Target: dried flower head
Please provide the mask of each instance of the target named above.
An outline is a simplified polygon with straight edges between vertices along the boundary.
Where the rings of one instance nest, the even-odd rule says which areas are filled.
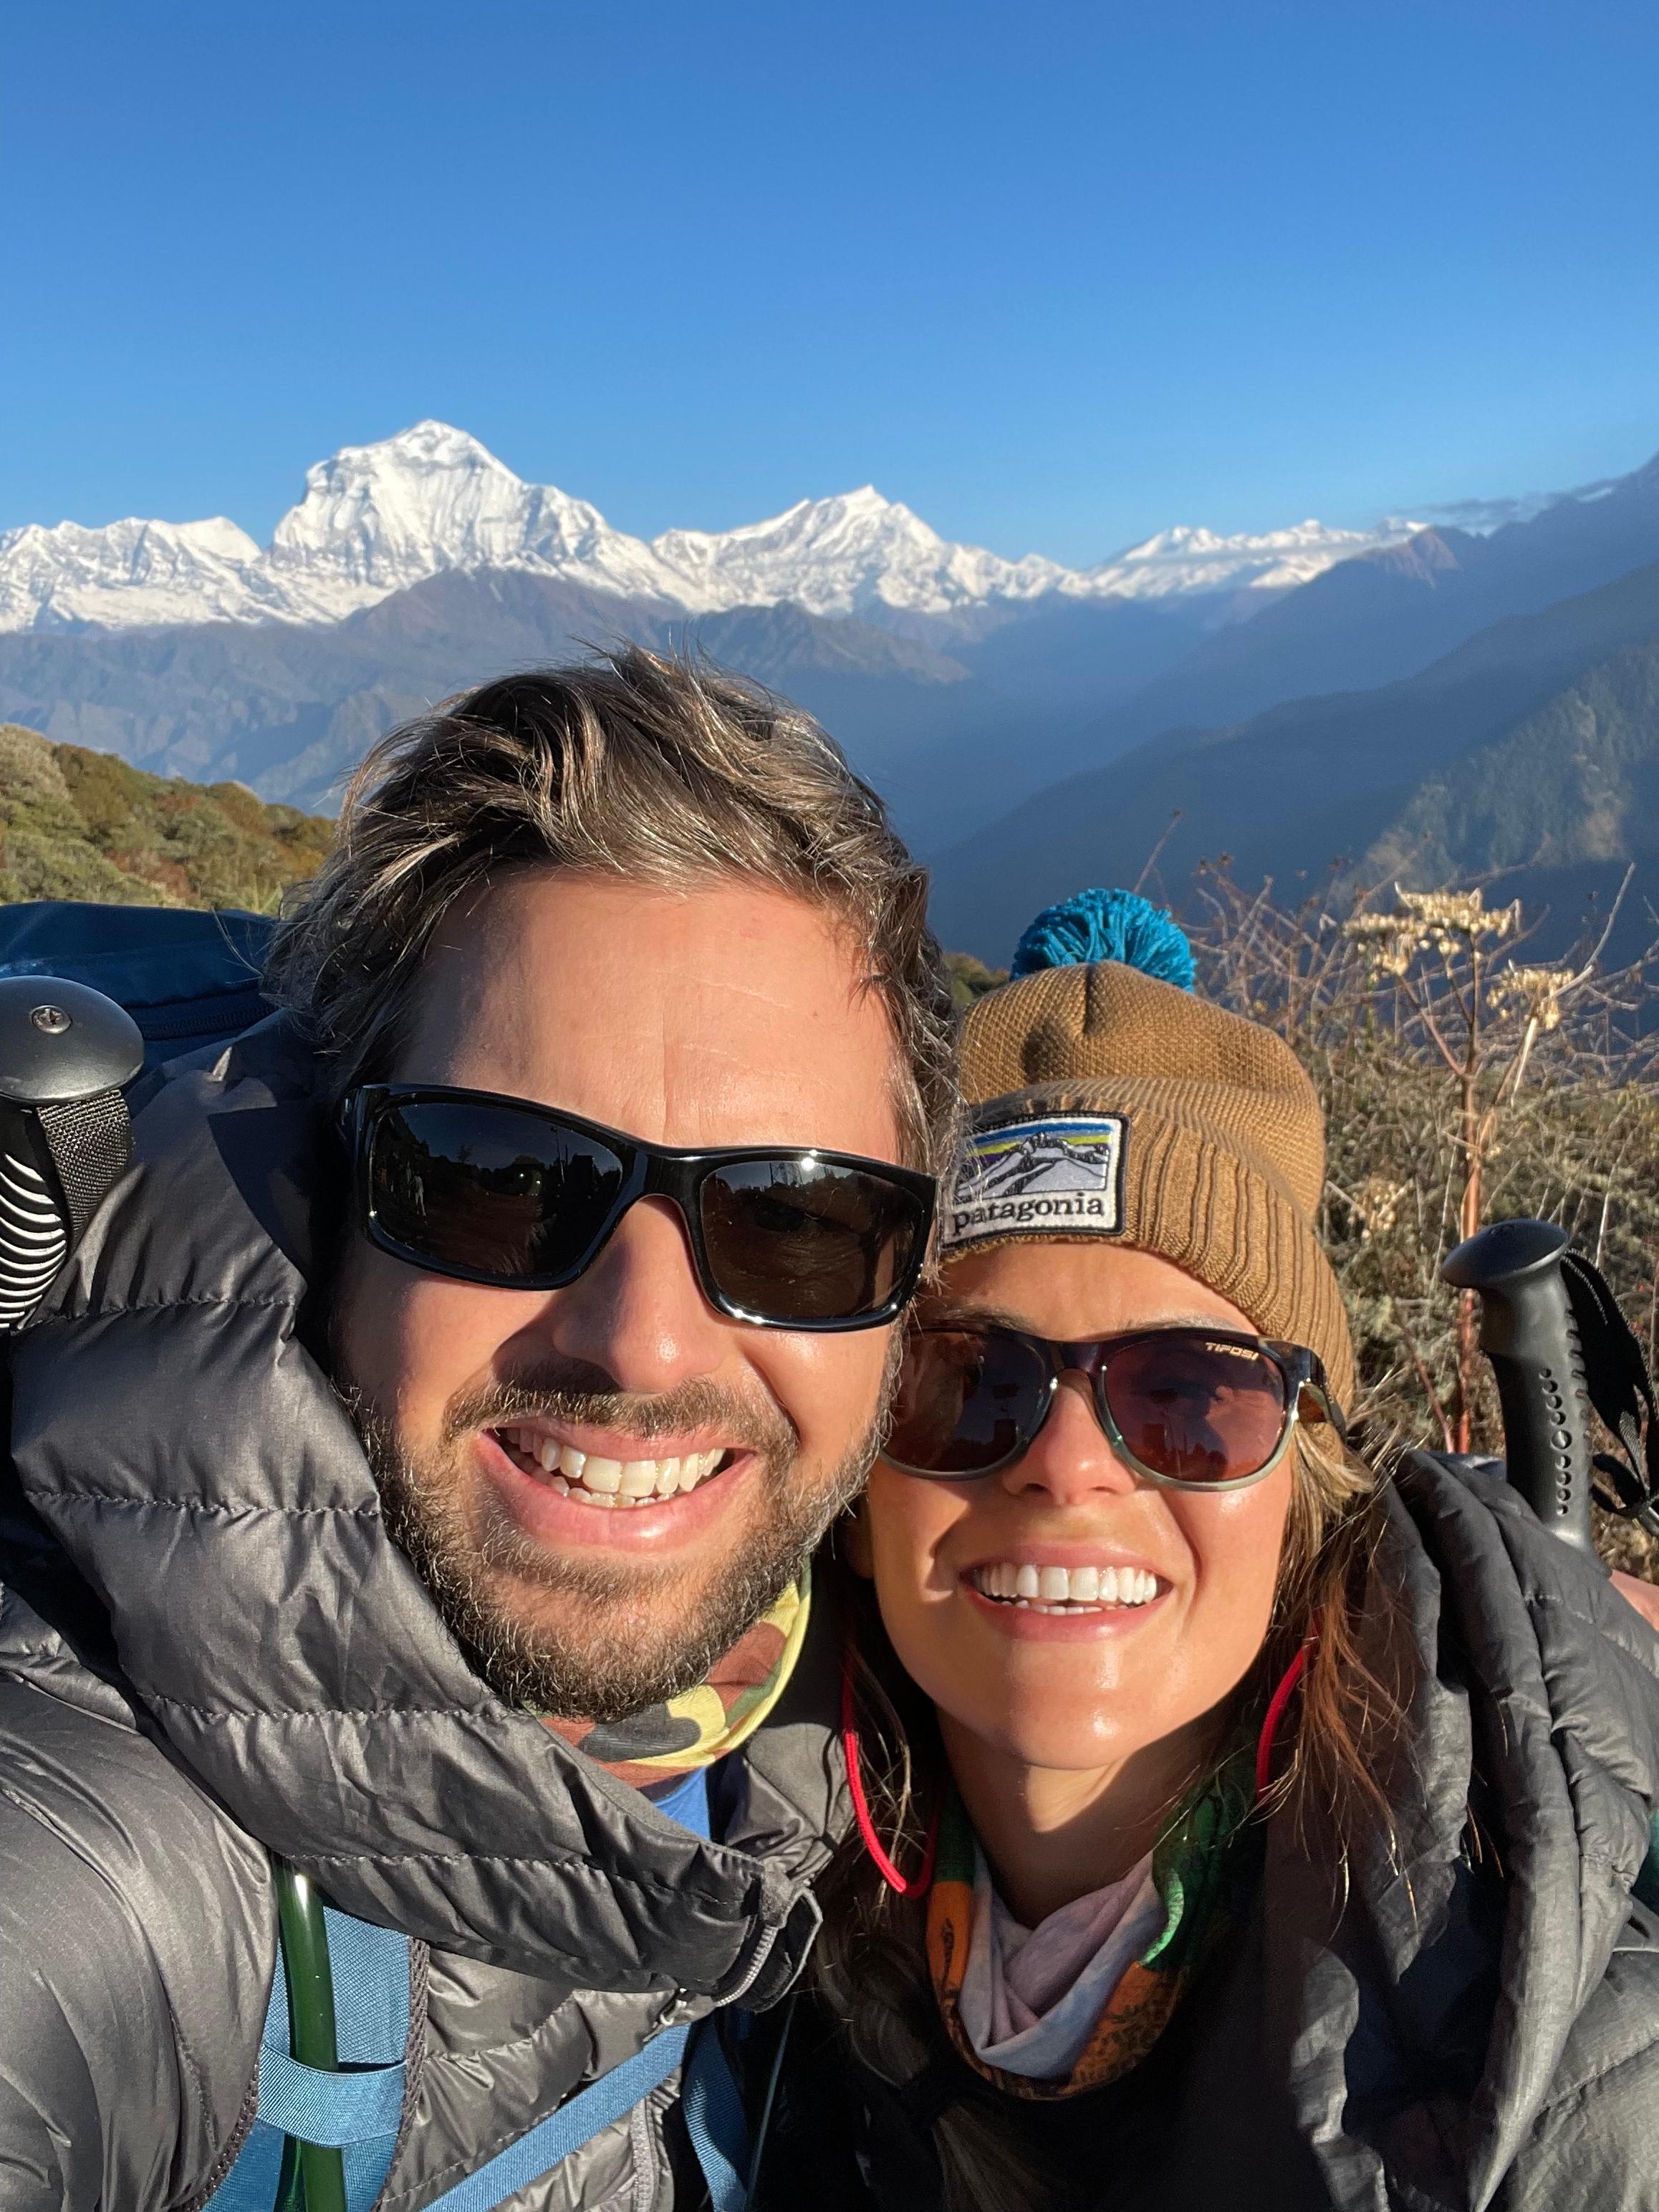
[[[1431,949],[1443,957],[1486,939],[1498,941],[1517,931],[1522,920],[1519,901],[1502,908],[1486,909],[1481,890],[1409,892],[1395,885],[1395,907],[1382,914],[1354,915],[1343,925],[1344,935],[1364,945],[1375,972],[1405,976],[1416,956]]]
[[[1572,980],[1570,971],[1561,968],[1512,964],[1500,972],[1492,981],[1490,995],[1494,1005],[1516,1006],[1544,1031],[1552,1031],[1559,1027],[1562,1018],[1561,995]]]

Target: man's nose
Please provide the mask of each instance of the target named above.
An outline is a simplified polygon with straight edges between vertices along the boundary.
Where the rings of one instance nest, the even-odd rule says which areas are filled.
[[[1137,1488],[1136,1474],[1116,1455],[1097,1417],[1089,1382],[1080,1374],[1064,1375],[1042,1429],[1027,1452],[997,1478],[1009,1492],[1017,1496],[1043,1493],[1058,1504],[1079,1504],[1104,1493],[1125,1494]]]
[[[677,1207],[664,1199],[647,1199],[633,1205],[584,1274],[550,1299],[546,1327],[558,1352],[604,1371],[617,1390],[650,1395],[713,1371],[729,1352],[728,1328],[705,1299],[696,1272],[684,1223]]]

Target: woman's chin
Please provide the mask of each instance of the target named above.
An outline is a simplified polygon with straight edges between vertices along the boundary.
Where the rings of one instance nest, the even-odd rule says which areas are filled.
[[[963,1712],[960,1702],[948,1717],[941,1708],[946,1737],[963,1736],[1019,1766],[1059,1772],[1093,1773],[1115,1767],[1154,1741],[1161,1732],[1155,1716],[1149,1728],[1145,1711],[1133,1717],[1129,1699],[1096,1700],[1079,1710],[1024,1702]]]

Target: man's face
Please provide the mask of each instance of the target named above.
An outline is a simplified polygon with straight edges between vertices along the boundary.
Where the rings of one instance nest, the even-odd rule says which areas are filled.
[[[892,1328],[810,1335],[726,1320],[703,1298],[678,1210],[653,1197],[631,1207],[582,1277],[552,1293],[477,1286],[405,1265],[355,1237],[342,1275],[333,1328],[337,1370],[357,1411],[393,1527],[450,1621],[498,1692],[559,1714],[616,1720],[690,1687],[773,1601],[866,1474],[884,1397]],[[634,1136],[677,1147],[817,1146],[896,1161],[893,1038],[879,995],[860,988],[863,963],[830,918],[784,893],[726,883],[672,894],[560,871],[526,869],[503,879],[443,929],[427,959],[413,1032],[390,1079],[474,1088],[544,1103]],[[624,1507],[607,1501],[645,1485],[653,1462],[652,1503]]]

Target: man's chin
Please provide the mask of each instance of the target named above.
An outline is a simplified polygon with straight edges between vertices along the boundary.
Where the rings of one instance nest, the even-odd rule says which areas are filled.
[[[706,1576],[668,1571],[653,1574],[650,1588],[597,1599],[568,1589],[554,1592],[507,1576],[491,1575],[463,1616],[451,1620],[487,1682],[507,1702],[555,1718],[618,1722],[665,1704],[701,1684],[801,1571],[797,1562],[774,1563],[763,1573],[732,1576],[712,1584]],[[696,1622],[698,1632],[688,1641],[688,1624]]]
[[[506,1702],[558,1718],[617,1722],[678,1696],[704,1680],[797,1577],[828,1521],[846,1500],[850,1470],[809,1486],[799,1469],[775,1470],[756,1454],[702,1486],[712,1493],[637,1509],[595,1509],[548,1492],[526,1499],[531,1483],[511,1467],[512,1487],[485,1471],[470,1486],[452,1462],[449,1481],[428,1481],[405,1465],[382,1468],[381,1486],[390,1525],[477,1672]],[[652,1522],[683,1504],[688,1517],[663,1536],[599,1542],[586,1535],[589,1522]],[[577,1521],[579,1542],[563,1533]]]
[[[861,1488],[875,1446],[874,1424],[831,1466],[804,1464],[793,1431],[780,1422],[770,1441],[757,1415],[687,1390],[676,1403],[585,1399],[504,1385],[451,1407],[445,1440],[428,1454],[406,1453],[392,1427],[360,1398],[353,1409],[380,1490],[387,1524],[480,1676],[506,1700],[559,1719],[622,1721],[704,1682],[799,1575],[826,1527]],[[653,1437],[694,1458],[699,1432],[724,1441],[692,1488],[635,1506],[600,1507],[567,1494],[539,1468],[531,1472],[524,1437],[545,1436],[556,1419],[563,1428],[583,1426]]]

